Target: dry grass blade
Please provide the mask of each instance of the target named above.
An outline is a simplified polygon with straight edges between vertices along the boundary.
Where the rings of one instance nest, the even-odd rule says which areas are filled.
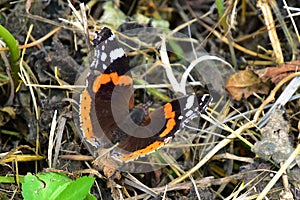
[[[45,159],[45,157],[44,156],[34,155],[10,155],[10,156],[0,160],[0,164],[9,163],[13,161],[19,162],[23,162],[36,161]]]
[[[263,127],[267,122],[271,114],[278,105],[280,105],[284,106],[290,99],[295,93],[299,88],[300,86],[300,77],[298,76],[294,78],[293,79],[288,85],[277,99],[275,102],[265,115],[261,118],[258,124],[259,124],[259,127]]]
[[[30,79],[29,75],[25,69],[22,64],[24,59],[25,51],[27,49],[23,49],[20,64],[20,73],[19,75],[21,79],[22,79],[25,84],[30,83],[31,83],[31,77]],[[39,118],[38,108],[35,95],[33,88],[34,87],[29,87],[33,102],[36,116],[36,119],[40,119]],[[29,37],[30,34],[33,28],[33,26],[30,26],[27,37],[25,43],[26,44],[27,44]]]
[[[131,174],[127,174],[127,178],[129,179],[125,179],[125,183],[144,192],[154,197],[155,197],[159,194],[157,192],[150,188],[145,185],[138,180],[133,176]]]
[[[297,42],[296,44],[292,36],[291,32],[288,28],[283,16],[281,14],[281,8],[279,8],[277,2],[275,1],[269,1],[270,5],[274,12],[279,22],[280,26],[284,33],[290,47],[291,47],[292,53],[292,60],[298,59],[296,57],[298,53],[297,46]],[[291,22],[293,23],[294,20],[293,19],[291,15]],[[295,32],[297,35],[297,31],[295,28]]]
[[[52,167],[52,163],[53,165],[52,161],[53,155],[52,157],[53,152],[53,148],[55,143],[54,139],[55,131],[57,123],[57,111],[56,109],[53,115],[51,126],[49,138],[48,151],[48,164],[51,169]]]
[[[294,19],[291,13],[291,7],[288,6],[286,2],[286,0],[283,0],[284,6],[284,7],[287,11],[288,15],[289,18],[290,16],[291,21],[293,26],[298,39],[298,42],[300,42],[300,35]],[[299,12],[299,9],[298,10]]]
[[[59,122],[57,126],[58,127],[57,130],[57,136],[55,150],[53,161],[53,166],[55,169],[58,161],[58,157],[60,152],[62,141],[64,128],[66,124],[67,119],[65,118],[67,117],[59,117]]]
[[[274,58],[255,52],[250,50],[242,46],[237,43],[232,41],[231,44],[232,46],[238,50],[243,52],[249,55],[261,58],[263,59],[272,61],[273,59]],[[199,23],[203,26],[209,30],[217,37],[224,42],[224,43],[229,44],[229,42],[228,38],[223,35],[217,31],[215,30],[214,30],[203,22],[202,21],[198,21],[198,23]]]
[[[7,153],[4,153],[0,154],[0,164],[3,164],[8,163],[13,161],[22,162],[34,161],[41,160],[45,159],[45,157],[38,155],[29,155],[25,154],[19,155],[17,154],[23,153],[19,150],[22,149],[24,149],[29,150],[34,152],[35,150],[30,147],[26,145],[23,145],[19,146]]]
[[[270,6],[269,5],[268,1],[259,0],[257,3],[257,5],[261,10],[262,11],[269,35],[269,38],[271,42],[276,60],[277,63],[280,64],[284,62],[282,51],[278,37],[275,26],[275,24]],[[272,1],[274,0],[269,0]]]

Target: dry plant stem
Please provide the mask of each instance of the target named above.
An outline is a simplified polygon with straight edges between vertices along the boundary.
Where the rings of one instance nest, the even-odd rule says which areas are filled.
[[[83,85],[45,85],[37,84],[25,83],[25,85],[29,87],[44,88],[44,89],[47,88],[61,89],[66,90],[66,89],[71,90],[77,89],[79,89],[77,88],[82,89],[86,87]]]
[[[52,160],[53,156],[52,155],[53,152],[52,152],[54,145],[55,141],[54,140],[54,136],[57,123],[57,110],[55,110],[53,116],[51,126],[49,139],[48,150],[48,164],[49,168],[52,168],[52,163],[53,165]]]
[[[281,14],[281,9],[283,8],[279,8],[277,2],[275,1],[269,1],[271,7],[273,11],[276,16],[278,21],[279,21],[280,27],[283,31],[285,36],[288,43],[291,48],[292,52],[292,60],[295,60],[298,53],[297,44],[298,46],[299,42],[298,44],[294,41],[289,29],[288,28],[285,21],[284,17]],[[293,19],[291,16],[291,23]],[[288,9],[287,10],[288,12]]]
[[[163,193],[163,199],[167,198],[166,197],[166,195],[168,187],[166,184],[165,189]]]
[[[23,49],[21,58],[20,63],[20,71],[19,76],[23,81],[24,83],[28,83],[30,82],[30,78],[28,74],[24,68],[22,64],[24,59],[25,51],[27,49]],[[35,94],[32,87],[29,87],[29,88],[32,98],[35,110],[36,118],[38,121],[39,117],[39,113],[37,108],[37,104],[35,96]],[[27,44],[29,37],[30,34],[33,28],[33,26],[30,26],[27,37],[26,36],[25,44]],[[37,134],[36,142],[36,146],[38,146],[39,142],[38,141],[39,138]],[[36,149],[36,153],[38,153],[38,149]]]
[[[15,160],[15,161],[20,162],[26,162],[33,161],[44,160],[45,158],[45,157],[37,155],[29,155],[23,154],[25,155],[11,155],[7,158],[3,159],[0,160],[0,164],[10,163],[11,162]]]
[[[195,18],[182,24],[178,26],[173,30],[169,33],[168,34],[166,37],[168,38],[169,37],[173,35],[186,27],[193,23],[197,21],[197,19]]]
[[[241,162],[254,163],[254,162],[253,158],[250,158],[237,156],[233,154],[227,153],[223,153],[225,154],[220,154],[213,156],[213,158],[211,159],[216,160],[227,159],[239,161]]]
[[[234,23],[236,16],[236,12],[237,3],[238,1],[231,2],[229,1],[230,2],[228,7],[225,12],[223,16],[226,16],[226,18],[229,18],[229,15],[231,15],[230,20],[228,19],[227,33],[225,34],[228,40],[229,49],[233,66],[235,67],[233,68],[237,68],[237,62],[236,55],[234,50],[234,46],[232,44],[233,40],[232,36],[232,32],[231,31],[234,27],[235,26]]]
[[[93,158],[93,156],[77,155],[71,155],[67,154],[69,155],[60,155],[59,158],[62,159],[68,160],[83,161],[91,161],[95,160]]]
[[[30,77],[31,78],[31,82],[34,83],[38,83],[38,80],[35,75],[33,71],[32,72],[32,67],[27,64],[27,62],[22,62],[22,67],[24,68],[24,72],[26,70],[26,76]],[[30,87],[30,86],[25,84],[27,84],[26,78],[25,80],[25,75],[23,76],[20,77],[20,78],[23,82],[23,84]],[[17,89],[16,87],[16,91],[19,91],[20,87],[20,85]],[[22,73],[21,75],[23,75]]]
[[[53,163],[53,168],[56,168],[56,166],[58,162],[58,157],[60,152],[62,140],[64,128],[66,123],[66,117],[59,117],[59,122],[57,128],[58,126],[57,131],[57,138],[56,143],[54,156]]]
[[[298,31],[296,23],[293,17],[292,18],[292,14],[289,7],[288,6],[286,2],[286,0],[283,0],[284,7],[286,10],[288,14],[288,17],[290,17],[291,22],[294,28],[298,41],[299,44],[300,42],[300,35]]]
[[[90,44],[89,35],[88,25],[87,20],[88,22],[86,14],[85,9],[84,3],[81,3],[80,6],[81,13],[82,17],[82,21],[83,25],[82,23],[84,29],[86,41],[86,44]],[[92,45],[88,45],[88,48],[89,52],[91,51],[91,47],[90,46]]]
[[[17,48],[22,49],[31,47],[36,46],[49,38],[61,29],[60,27],[57,27],[46,35],[39,39],[31,43],[23,45],[21,45]],[[5,49],[5,51],[10,50],[6,47],[4,48],[0,48],[0,51],[4,51]]]
[[[273,101],[276,93],[282,85],[293,78],[297,76],[300,76],[300,72],[298,72],[288,76],[279,82],[279,84],[272,90],[270,94],[267,98],[261,105],[258,109],[252,120],[242,126],[232,133],[225,139],[224,139],[213,148],[198,164],[179,177],[170,182],[169,185],[173,185],[178,183],[184,180],[199,169],[210,159],[220,150],[227,145],[234,139],[243,132],[247,129],[254,127],[257,122],[259,117],[262,112],[264,107],[269,103]]]
[[[197,188],[205,188],[213,186],[218,186],[223,184],[227,184],[231,182],[239,181],[243,180],[251,174],[253,174],[254,177],[256,173],[265,173],[266,171],[266,169],[260,169],[258,170],[254,170],[237,174],[227,176],[223,178],[215,179],[214,177],[210,176],[211,177],[206,177],[199,179],[195,180],[195,182],[197,186]],[[190,181],[186,181],[186,182],[176,184],[172,185],[173,186],[168,185],[168,191],[172,191],[190,189],[193,185],[194,184]],[[162,187],[151,188],[157,193],[161,193],[164,191],[165,187],[166,186],[162,186]],[[246,183],[249,184],[251,183]]]
[[[20,62],[20,70],[19,74],[18,74],[21,80],[26,84],[31,82],[31,79],[29,75],[23,66],[23,63],[27,63],[22,61],[24,61],[24,57],[26,50],[26,48],[24,48],[22,51]],[[34,109],[36,118],[36,120],[39,120],[39,112],[37,104],[37,100],[36,100],[34,91],[33,87],[29,87],[29,89],[32,99]],[[37,131],[36,144],[36,148],[35,153],[38,154],[39,150],[39,128],[37,125]],[[27,43],[28,43],[29,37],[30,36],[33,29],[33,25],[32,24],[29,28],[27,36],[25,42],[25,47]],[[36,170],[37,168],[37,163],[35,163],[36,165]]]
[[[274,101],[276,93],[280,88],[281,86],[295,77],[300,76],[300,72],[296,72],[296,73],[291,74],[280,81],[276,86],[271,92],[269,96],[267,98],[258,109],[258,110],[255,115],[253,119],[256,122],[257,121],[259,116],[263,110],[264,107],[269,103],[273,101]]]
[[[198,19],[198,23],[202,26],[208,30],[217,37],[221,40],[227,44],[229,44],[229,42],[227,38],[223,35],[219,33],[219,32],[214,29],[216,28],[212,28],[206,24],[197,16],[189,5],[190,4],[186,1],[187,2],[187,6],[189,10],[189,11],[194,18]],[[271,60],[272,62],[273,58],[272,57],[266,56],[262,54],[260,54],[256,52],[249,50],[241,46],[233,41],[232,40],[231,44],[233,47],[243,52],[244,52],[249,55],[261,58],[267,60]],[[211,35],[209,34],[207,37],[208,37]],[[214,27],[217,27],[218,23],[217,25]]]
[[[142,183],[137,179],[129,173],[127,175],[127,179],[125,179],[125,183],[142,191],[143,191],[148,194],[152,196],[156,196],[159,194],[156,191],[151,188],[148,187]]]
[[[99,171],[94,169],[88,168],[89,169],[85,169],[74,171],[72,175],[74,176],[75,175],[79,177],[83,175],[81,174],[88,174],[90,176],[96,176],[100,179],[106,179],[106,177],[102,175]]]
[[[165,160],[167,164],[176,175],[181,176],[179,175],[183,173],[183,170],[182,169],[177,166],[179,166],[177,162],[175,161],[177,160],[173,161],[175,160],[171,158],[171,157],[164,153],[160,153],[160,157],[161,156],[163,160]]]
[[[201,199],[197,186],[195,181],[193,177],[191,176],[189,177],[191,181],[195,191],[198,199]],[[166,187],[167,189],[167,184]]]
[[[249,50],[241,46],[233,41],[232,40],[231,45],[238,50],[243,52],[249,55],[261,58],[267,60],[271,60],[269,61],[275,60],[272,57],[266,56],[262,54],[260,54],[256,52]],[[213,29],[200,20],[198,20],[198,23],[204,27],[209,30],[217,37],[224,42],[224,43],[229,44],[229,42],[227,38],[223,35],[221,34],[217,31]]]
[[[15,163],[16,175],[15,174],[17,184],[18,186],[18,191],[21,191],[20,183],[20,179],[18,165],[18,161],[16,160],[14,160]]]
[[[246,13],[247,9],[246,4],[246,0],[242,0],[242,1],[241,5],[242,4],[241,8],[242,6],[241,13],[241,23],[243,26],[246,22]]]
[[[231,142],[233,140],[231,139],[224,139],[214,147],[199,163],[195,166],[189,170],[181,176],[175,179],[169,183],[170,186],[174,185],[184,180],[199,169],[213,156],[221,149]],[[232,134],[227,138],[235,138],[235,136],[236,135]]]
[[[73,28],[68,26],[66,26],[61,23],[45,18],[41,17],[43,16],[36,15],[28,14],[25,16],[31,19],[45,23],[47,23],[53,25],[53,26],[62,28],[67,30],[79,32],[82,32],[82,30]]]
[[[282,176],[282,178],[283,186],[285,191],[287,192],[291,191],[289,189],[289,187],[288,177],[285,170]],[[283,164],[285,163],[281,162],[280,165],[280,167],[283,167]]]
[[[31,41],[35,42],[36,40],[31,34],[29,37]],[[41,44],[40,43],[36,45],[38,49],[42,49],[43,48]]]
[[[261,200],[264,199],[267,194],[273,186],[285,172],[286,170],[290,165],[296,158],[300,153],[300,144],[298,144],[296,148],[292,153],[290,156],[284,163],[276,174],[259,195],[257,199],[257,200]]]
[[[300,121],[298,121],[298,131],[300,131]],[[300,140],[300,134],[299,132],[297,139]]]
[[[277,63],[280,64],[284,62],[284,58],[283,57],[281,48],[277,33],[276,31],[274,19],[273,18],[271,9],[268,3],[270,1],[274,1],[272,0],[267,1],[263,0],[259,0],[257,3],[257,7],[262,11],[264,18],[265,24],[267,27],[267,31],[268,29],[269,36],[274,52],[274,53],[276,60]]]
[[[122,41],[123,40],[119,40],[120,44],[121,44],[127,47],[132,50],[134,51],[132,52],[127,53],[127,56],[133,56],[141,54],[147,56],[147,52],[155,52],[155,54],[159,55],[159,53],[156,48],[155,48],[148,44],[136,38],[130,37],[126,35],[121,33],[122,32],[113,31],[114,34],[118,35],[118,36],[130,41],[134,43],[139,47],[141,48],[142,47],[149,50],[141,50],[138,48],[131,46],[127,43]]]

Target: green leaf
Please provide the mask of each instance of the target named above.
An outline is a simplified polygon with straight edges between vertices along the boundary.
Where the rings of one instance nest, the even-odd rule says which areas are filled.
[[[176,55],[180,60],[184,58],[184,53],[180,45],[179,45],[174,41],[170,39],[169,38],[168,43]]]
[[[215,3],[216,1],[216,5],[218,13],[218,14],[220,21],[220,23],[222,27],[226,32],[228,28],[228,26],[226,22],[227,16],[224,16],[225,8],[222,0],[216,0]]]
[[[64,174],[54,173],[50,172],[52,173],[44,173],[38,174],[35,176],[29,173],[25,176],[24,182],[22,185],[22,194],[25,200],[28,199],[32,200],[39,199],[55,199],[55,196],[59,195],[68,185],[72,180],[65,175]]]
[[[59,200],[60,199],[69,200],[78,199],[76,200],[86,199],[87,195],[88,195],[91,188],[93,184],[95,179],[91,177],[84,176],[76,180],[69,184],[67,188],[55,199]]]
[[[224,9],[223,1],[221,0],[216,0],[215,3],[216,1],[216,5],[218,13],[219,18],[221,18],[223,16],[225,8]]]
[[[0,36],[6,44],[8,47],[10,51],[11,55],[11,61],[13,62],[17,62],[19,59],[19,53],[18,44],[16,40],[12,34],[4,27],[1,24],[0,26]]]
[[[24,181],[22,185],[22,194],[25,200],[36,200],[45,199],[54,200],[58,200],[65,199],[63,200],[74,199],[97,199],[93,195],[89,194],[90,189],[92,186],[95,178],[87,177],[82,177],[74,181],[72,181],[69,177],[64,174],[49,172],[51,173],[40,173],[35,176],[29,173],[25,177]]]
[[[16,177],[10,176],[0,176],[0,183],[15,183],[16,179]],[[21,183],[24,182],[24,176],[19,176],[19,179]],[[0,135],[2,131],[1,129],[0,133]]]
[[[125,22],[126,15],[120,10],[114,6],[112,1],[107,1],[109,2],[105,2],[103,5],[104,12],[100,20],[103,23],[107,26],[114,29],[118,28],[121,24]]]

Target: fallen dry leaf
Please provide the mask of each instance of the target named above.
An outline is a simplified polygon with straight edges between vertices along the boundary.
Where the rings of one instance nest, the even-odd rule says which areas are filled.
[[[234,100],[240,100],[244,97],[246,99],[254,93],[267,94],[269,93],[269,86],[260,79],[257,74],[254,73],[251,69],[247,68],[248,69],[239,72],[232,75],[227,79],[226,86],[227,91],[229,92]]]
[[[281,64],[275,67],[269,67],[259,70],[255,70],[255,73],[260,77],[263,82],[270,80],[275,84],[279,82],[284,78],[290,74],[295,72],[299,70],[298,68],[300,67],[300,61],[298,60],[296,61],[294,61],[286,63]]]

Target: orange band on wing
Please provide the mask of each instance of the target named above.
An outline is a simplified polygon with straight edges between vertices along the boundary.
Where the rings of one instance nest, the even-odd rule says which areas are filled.
[[[119,81],[120,77],[116,72],[109,74],[112,82],[113,82],[114,85],[117,85]]]
[[[176,124],[176,123],[175,119],[170,119],[167,121],[166,128],[159,136],[159,137],[163,138],[167,136],[173,129]]]
[[[164,145],[166,143],[163,141],[155,141],[155,142],[148,146],[144,148],[133,152],[128,154],[123,154],[123,157],[118,159],[126,162],[129,161],[134,160],[141,156],[145,156],[145,155],[150,153],[158,149]],[[163,138],[167,136],[173,129],[176,125],[175,114],[174,110],[173,112],[172,104],[168,103],[164,106],[165,118],[167,119],[166,128],[159,136],[161,138]]]
[[[168,119],[175,118],[175,112],[173,110],[171,103],[167,103],[164,107],[165,118]]]
[[[102,74],[96,78],[93,85],[93,89],[92,89],[94,93],[97,93],[101,86],[102,85],[104,85],[110,82],[111,82],[115,85],[132,85],[133,83],[132,78],[130,76],[126,75],[118,76],[117,72],[112,72],[114,73],[106,74]]]
[[[161,147],[164,146],[165,142],[161,141],[155,141],[155,142],[143,149],[138,150],[133,152],[129,154],[125,154],[121,155],[124,157],[119,157],[119,159],[125,162],[131,161],[137,159],[139,157],[144,156],[154,151],[155,151]]]
[[[83,133],[86,138],[91,138],[94,134],[92,128],[93,127],[91,121],[92,121],[90,117],[91,108],[92,100],[86,88],[82,93],[81,96],[80,109],[81,121],[82,125],[81,125]]]
[[[165,115],[171,112],[172,112],[173,108],[172,110],[172,106],[171,103],[167,103],[164,107],[164,109]],[[166,115],[165,118],[168,118]]]
[[[171,131],[172,131],[176,124],[175,116],[175,111],[173,111],[172,105],[171,103],[167,103],[164,107],[165,117],[167,119],[166,128],[159,136],[159,137],[163,138],[167,136],[170,132]]]

